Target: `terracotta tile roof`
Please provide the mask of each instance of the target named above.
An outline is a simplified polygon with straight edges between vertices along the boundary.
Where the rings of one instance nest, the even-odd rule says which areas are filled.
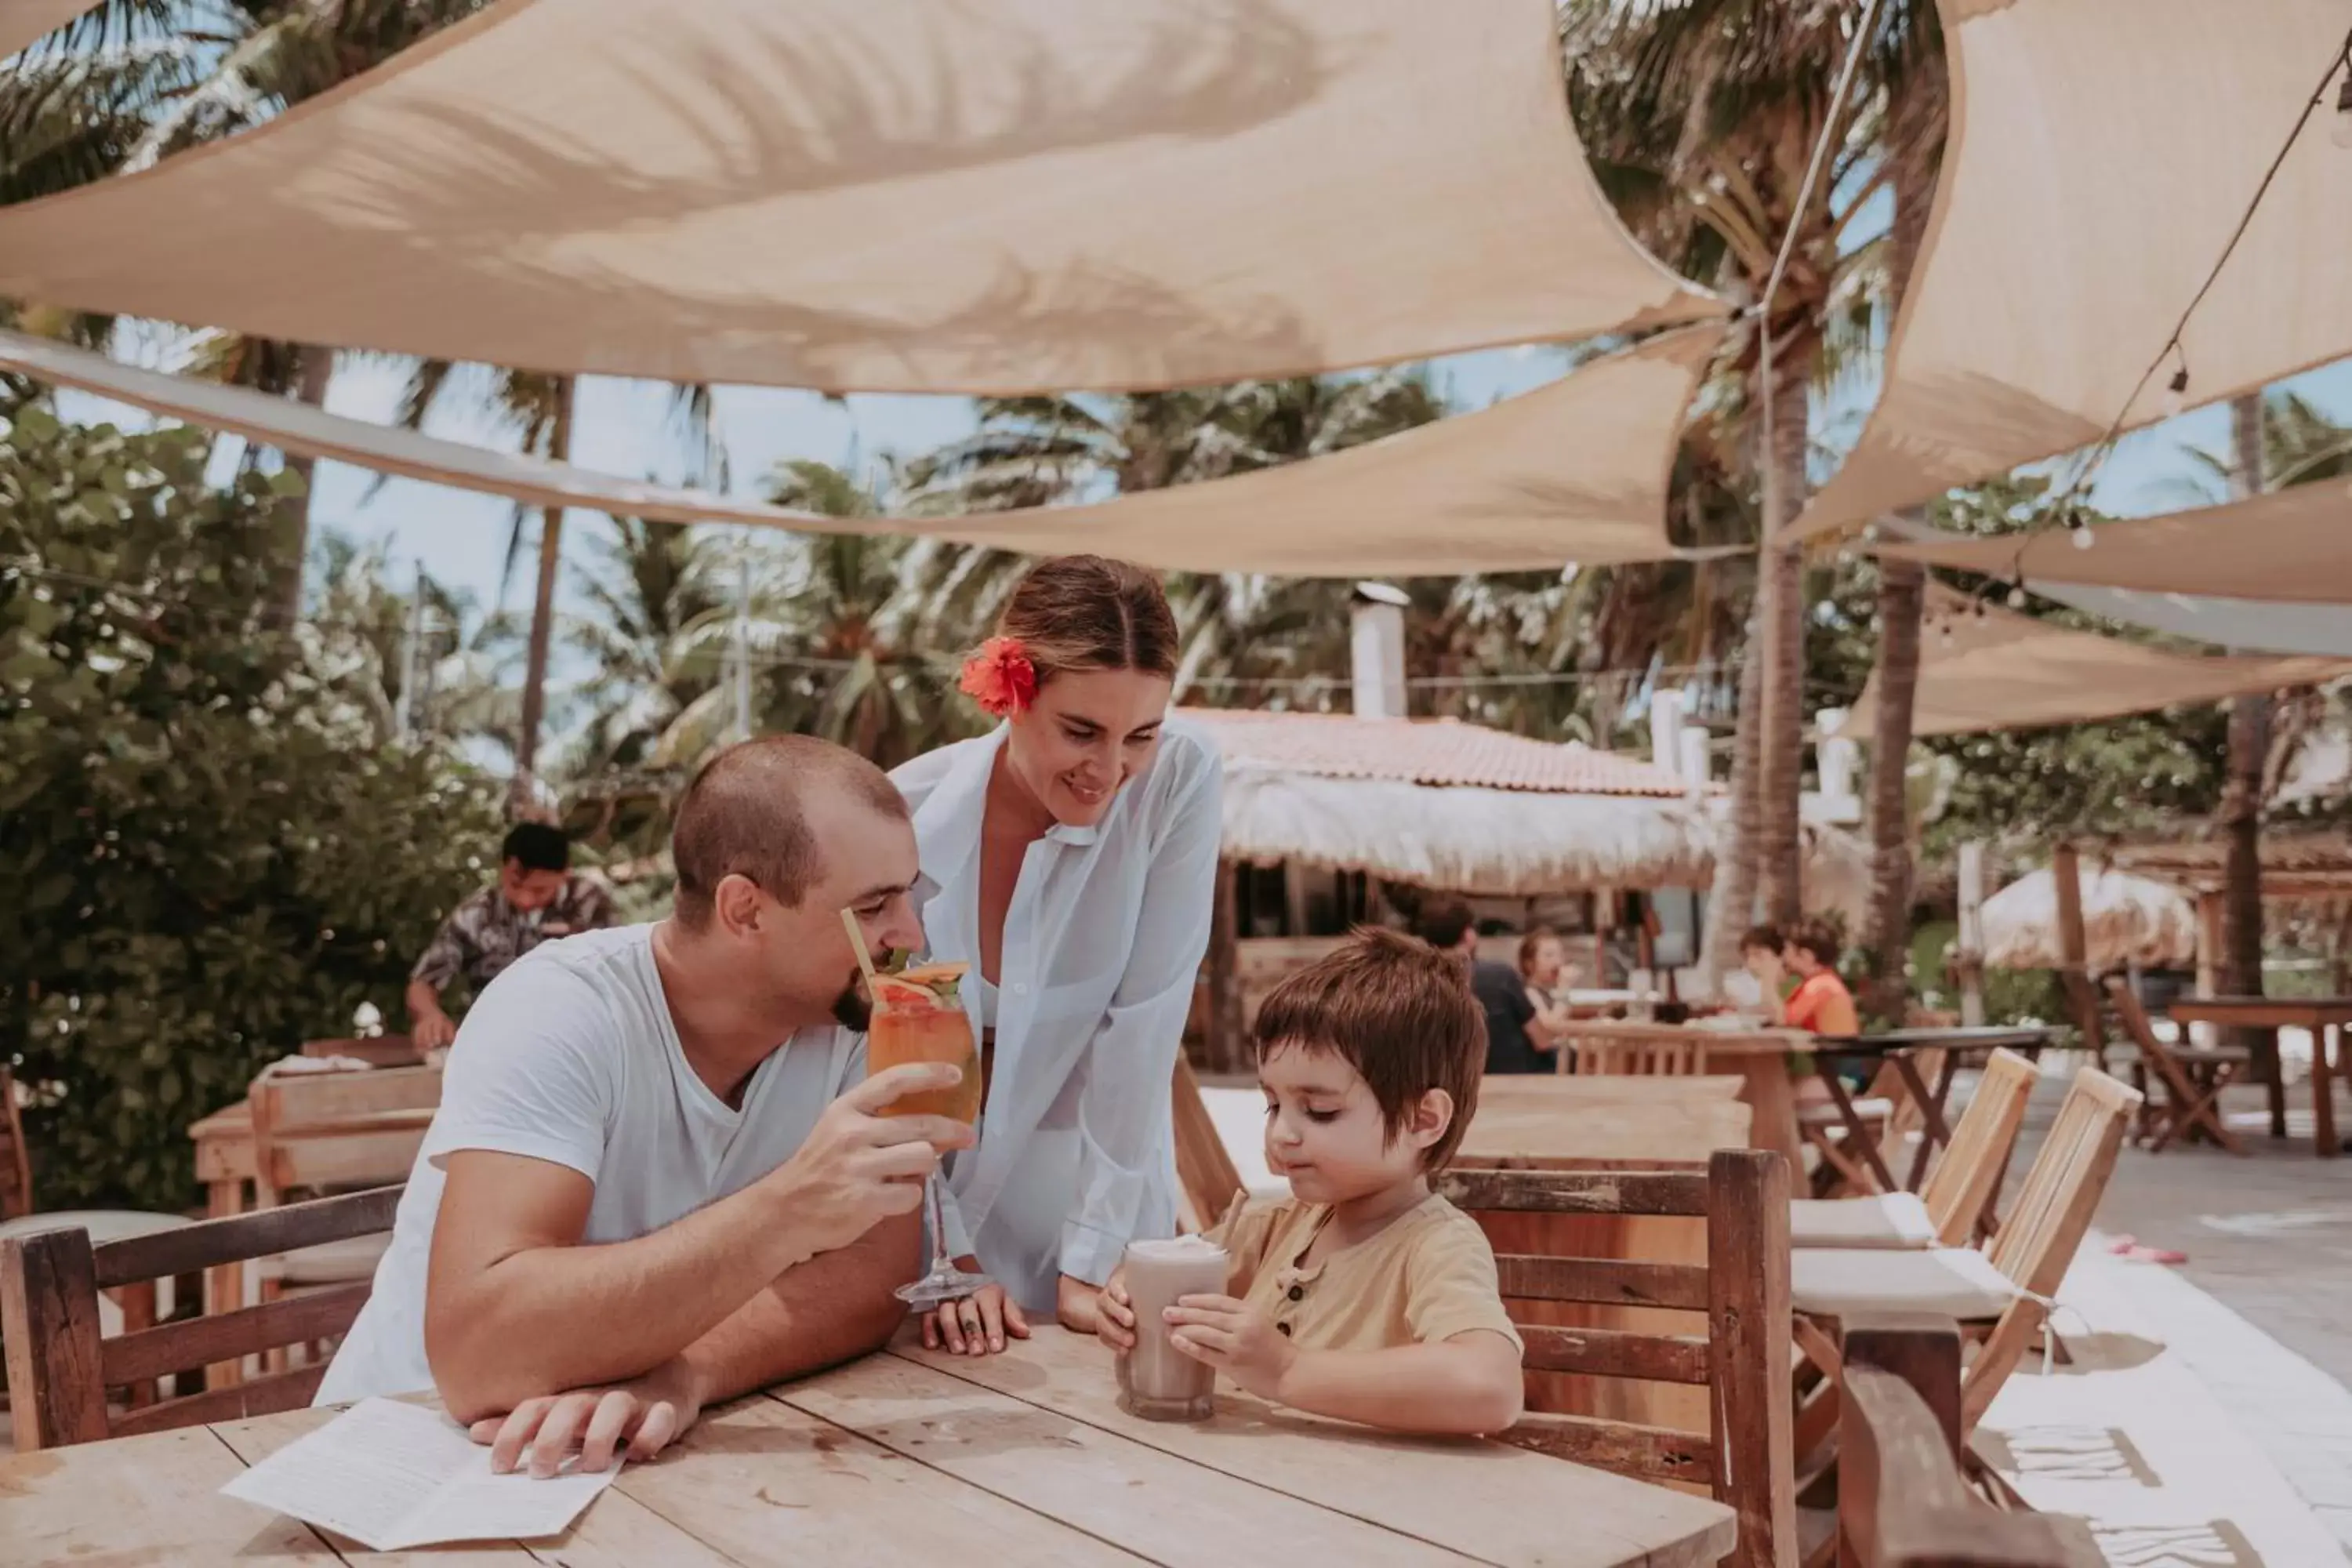
[[[1544,742],[1458,721],[1366,720],[1345,715],[1191,709],[1181,715],[1209,730],[1228,762],[1255,763],[1309,774],[1559,794],[1673,797],[1685,793],[1676,777],[1647,762],[1591,749],[1581,744]]]

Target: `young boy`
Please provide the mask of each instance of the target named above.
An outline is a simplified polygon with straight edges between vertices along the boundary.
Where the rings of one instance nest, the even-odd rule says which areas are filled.
[[[1800,982],[1786,1002],[1783,1016],[1787,1026],[1825,1035],[1851,1036],[1861,1032],[1853,997],[1833,967],[1840,947],[1835,934],[1821,923],[1808,922],[1790,936],[1786,951],[1787,963]]]
[[[1410,1433],[1483,1434],[1510,1426],[1522,1410],[1521,1341],[1504,1311],[1492,1250],[1475,1222],[1431,1192],[1430,1180],[1456,1149],[1474,1110],[1485,1051],[1484,1017],[1455,960],[1401,933],[1367,930],[1277,986],[1260,1011],[1255,1028],[1269,1167],[1290,1181],[1291,1198],[1241,1203],[1208,1235],[1231,1255],[1230,1295],[1186,1297],[1167,1313],[1175,1344],[1255,1395],[1312,1413]],[[1135,1344],[1135,1318],[1121,1278],[1115,1274],[1100,1296],[1100,1336],[1116,1350]]]

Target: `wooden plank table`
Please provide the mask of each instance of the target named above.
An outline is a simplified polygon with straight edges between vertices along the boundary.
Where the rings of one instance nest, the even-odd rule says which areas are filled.
[[[1701,1072],[1738,1076],[1744,1082],[1739,1096],[1751,1109],[1751,1145],[1781,1153],[1795,1174],[1804,1170],[1788,1058],[1811,1047],[1812,1037],[1807,1031],[1783,1028],[1729,1029],[1633,1021],[1604,1020],[1576,1023],[1573,1033],[1580,1037],[1694,1043],[1703,1057]],[[1557,1068],[1562,1077],[1570,1073],[1565,1050]]]
[[[1221,1387],[1219,1415],[1201,1425],[1143,1423],[1116,1408],[1109,1355],[1096,1342],[1047,1326],[1003,1355],[976,1361],[923,1352],[906,1338],[892,1351],[714,1411],[657,1463],[631,1467],[562,1539],[415,1555],[413,1562],[838,1568],[933,1568],[986,1561],[1053,1568],[1292,1568],[1333,1562],[1379,1568],[1701,1568],[1733,1546],[1734,1514],[1719,1504],[1496,1443],[1399,1438],[1281,1411]],[[256,1555],[297,1564],[388,1561],[216,1491],[239,1470],[328,1418],[328,1411],[303,1412],[0,1459],[0,1536],[12,1563],[197,1562]]]
[[[2352,997],[2273,998],[2256,996],[2182,997],[2168,1009],[2175,1022],[2270,1029],[2286,1026],[2306,1028],[2313,1039],[2312,1083],[2315,1154],[2320,1158],[2336,1158],[2343,1148],[2335,1125],[2332,1080],[2337,1068],[2331,1065],[2331,1039],[2336,1046],[2339,1061],[2342,1032],[2352,1021]]]

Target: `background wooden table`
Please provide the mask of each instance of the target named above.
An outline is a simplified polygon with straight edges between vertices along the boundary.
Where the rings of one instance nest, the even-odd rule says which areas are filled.
[[[1096,1342],[1049,1328],[1003,1356],[969,1361],[900,1348],[709,1414],[679,1447],[654,1465],[630,1468],[562,1539],[416,1557],[419,1562],[559,1563],[580,1568],[645,1564],[824,1568],[940,1568],[991,1561],[1053,1568],[1154,1564],[1175,1568],[1297,1568],[1335,1562],[1371,1568],[1699,1568],[1732,1546],[1733,1514],[1720,1505],[1497,1444],[1401,1439],[1279,1412],[1222,1388],[1218,1417],[1196,1426],[1142,1423],[1116,1409],[1109,1356]],[[0,1459],[0,1537],[11,1563],[216,1561],[238,1554],[325,1565],[339,1553],[309,1528],[216,1493],[239,1469],[321,1423],[329,1413],[312,1411]],[[386,1561],[344,1544],[342,1560]]]
[[[2254,996],[2181,997],[2169,1006],[2170,1016],[2178,1023],[2274,1029],[2284,1026],[2304,1027],[2310,1033],[2314,1047],[2310,1079],[2314,1108],[2314,1149],[2317,1158],[2336,1158],[2343,1148],[2336,1129],[2332,1091],[2331,1043],[2339,1047],[2342,1029],[2352,1023],[2352,997],[2275,998]],[[2271,1058],[2273,1073],[2280,1070],[2275,1051]]]

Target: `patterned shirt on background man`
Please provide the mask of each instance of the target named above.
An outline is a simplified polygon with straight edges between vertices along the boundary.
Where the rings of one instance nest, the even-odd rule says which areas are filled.
[[[564,888],[546,908],[527,912],[513,908],[496,882],[464,900],[446,918],[412,970],[411,978],[442,990],[462,973],[478,989],[541,942],[614,924],[614,910],[610,893],[602,884],[577,874],[568,877]]]

